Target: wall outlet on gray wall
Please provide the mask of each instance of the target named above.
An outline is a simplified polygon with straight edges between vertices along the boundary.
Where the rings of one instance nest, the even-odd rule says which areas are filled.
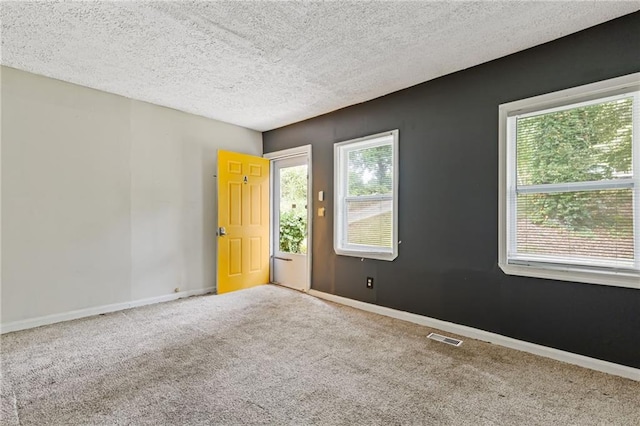
[[[374,288],[373,287],[373,277],[367,277],[366,280],[366,287],[370,289]]]

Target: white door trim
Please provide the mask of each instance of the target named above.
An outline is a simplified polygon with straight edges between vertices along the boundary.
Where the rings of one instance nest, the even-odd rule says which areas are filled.
[[[302,146],[263,154],[263,157],[271,160],[270,175],[270,184],[272,189],[274,182],[274,169],[273,165],[274,161],[292,157],[301,157],[306,156],[308,164],[307,212],[307,279],[303,291],[307,292],[311,289],[312,267],[312,254],[313,216],[314,210],[313,206],[312,165],[312,147],[310,144]],[[275,230],[273,226],[273,221],[271,221],[270,230],[270,257],[271,261],[270,270],[270,277],[273,282],[273,272],[274,268],[273,261],[273,250],[275,238]],[[271,217],[274,218],[274,208],[273,191],[270,191],[270,209]]]

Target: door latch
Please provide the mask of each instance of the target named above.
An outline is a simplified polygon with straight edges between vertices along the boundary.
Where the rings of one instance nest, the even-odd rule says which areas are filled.
[[[219,227],[218,230],[217,235],[220,236],[224,236],[226,235],[226,231],[225,227]]]

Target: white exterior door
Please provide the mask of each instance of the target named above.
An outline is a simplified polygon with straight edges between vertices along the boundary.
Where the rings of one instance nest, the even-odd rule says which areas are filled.
[[[310,286],[310,224],[311,214],[309,176],[309,154],[303,153],[296,155],[289,155],[284,157],[272,159],[272,229],[272,282],[298,290],[307,291]]]

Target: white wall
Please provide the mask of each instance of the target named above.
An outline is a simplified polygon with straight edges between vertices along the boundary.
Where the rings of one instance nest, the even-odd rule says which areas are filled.
[[[2,324],[81,309],[131,301],[170,294],[178,286],[182,291],[209,288],[215,286],[216,236],[216,203],[215,196],[216,150],[220,148],[256,155],[262,154],[262,138],[259,132],[4,67],[2,71],[2,288]]]

